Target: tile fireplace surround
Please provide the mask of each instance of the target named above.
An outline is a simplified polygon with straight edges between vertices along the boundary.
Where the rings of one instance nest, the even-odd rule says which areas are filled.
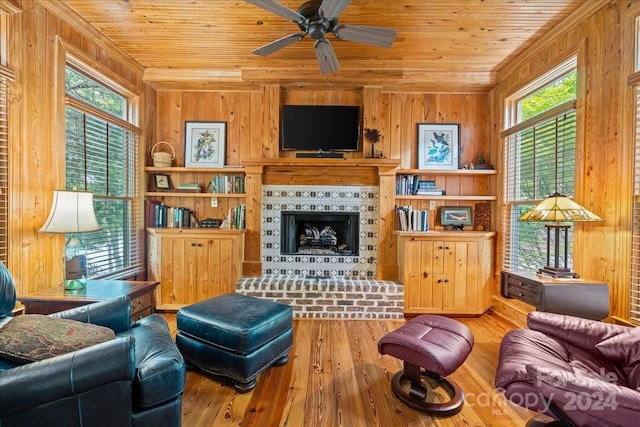
[[[263,185],[262,225],[262,255],[263,275],[292,275],[315,278],[376,279],[378,226],[378,188],[374,186],[318,186],[286,185]],[[359,213],[360,232],[359,237],[359,256],[345,256],[340,254],[302,255],[281,255],[281,215],[282,211],[321,212],[333,213],[338,212]]]
[[[261,265],[258,271],[237,281],[237,292],[281,302],[292,305],[294,317],[352,319],[402,319],[404,315],[404,292],[402,284],[388,279],[393,275],[393,256],[380,261],[379,256],[389,252],[388,242],[380,249],[380,230],[387,232],[388,224],[380,218],[388,216],[393,207],[388,197],[381,198],[381,191],[393,192],[398,161],[393,159],[370,159],[358,158],[336,159],[276,158],[246,162],[248,183],[261,193],[261,199],[255,206],[250,199],[248,209],[261,212],[254,224],[254,229],[260,230],[260,253],[251,254],[249,265]],[[284,249],[285,255],[281,254],[281,225],[282,213],[314,213],[306,218],[314,218],[319,211],[332,214],[314,225],[330,224],[342,214],[358,214],[357,252],[333,253],[321,250],[322,254],[291,254],[291,241],[287,242]],[[385,281],[377,279],[381,272],[386,273]],[[356,248],[352,240],[347,245]]]

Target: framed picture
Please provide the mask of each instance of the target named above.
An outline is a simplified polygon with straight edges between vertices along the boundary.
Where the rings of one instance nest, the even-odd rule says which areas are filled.
[[[169,174],[153,174],[152,179],[152,191],[167,191],[172,190],[172,186]]]
[[[204,122],[194,121],[185,123],[185,167],[221,167],[225,165],[226,149],[226,122]]]
[[[418,123],[418,169],[445,170],[455,170],[459,169],[459,124],[440,124]]]
[[[473,225],[472,214],[472,208],[468,206],[444,206],[440,208],[440,222],[443,227],[449,225],[455,227],[453,228],[462,230],[462,227],[466,225]]]

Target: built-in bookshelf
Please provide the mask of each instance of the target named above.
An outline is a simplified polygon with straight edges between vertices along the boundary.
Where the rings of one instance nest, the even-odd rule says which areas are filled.
[[[238,166],[216,168],[170,167],[144,167],[147,178],[147,190],[145,194],[146,207],[145,211],[147,227],[170,228],[197,228],[201,223],[208,224],[207,228],[217,228],[210,225],[215,224],[220,228],[245,228],[245,168]],[[158,182],[163,183],[159,189]]]
[[[483,204],[497,200],[497,196],[491,193],[490,179],[497,175],[497,170],[493,169],[426,170],[420,169],[397,169],[395,174],[396,180],[395,195],[396,217],[396,229],[403,231],[427,231],[435,228],[442,229],[438,222],[437,216],[439,208],[445,206],[470,206],[474,208],[476,204]]]

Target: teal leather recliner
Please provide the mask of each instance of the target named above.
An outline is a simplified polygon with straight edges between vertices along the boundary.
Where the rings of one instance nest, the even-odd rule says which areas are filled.
[[[181,422],[182,393],[185,387],[186,375],[185,363],[174,342],[164,318],[154,313],[131,324],[129,298],[125,296],[87,305],[51,315],[58,318],[75,320],[109,328],[115,332],[115,338],[86,348],[42,360],[20,365],[0,357],[0,426],[41,426],[53,424],[63,426],[179,426]],[[0,331],[11,320],[16,297],[13,281],[5,266],[0,263]]]

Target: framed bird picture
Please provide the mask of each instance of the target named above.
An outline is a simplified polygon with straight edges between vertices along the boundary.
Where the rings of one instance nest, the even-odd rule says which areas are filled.
[[[459,124],[448,124],[418,123],[418,169],[435,170],[455,170],[459,169]]]

